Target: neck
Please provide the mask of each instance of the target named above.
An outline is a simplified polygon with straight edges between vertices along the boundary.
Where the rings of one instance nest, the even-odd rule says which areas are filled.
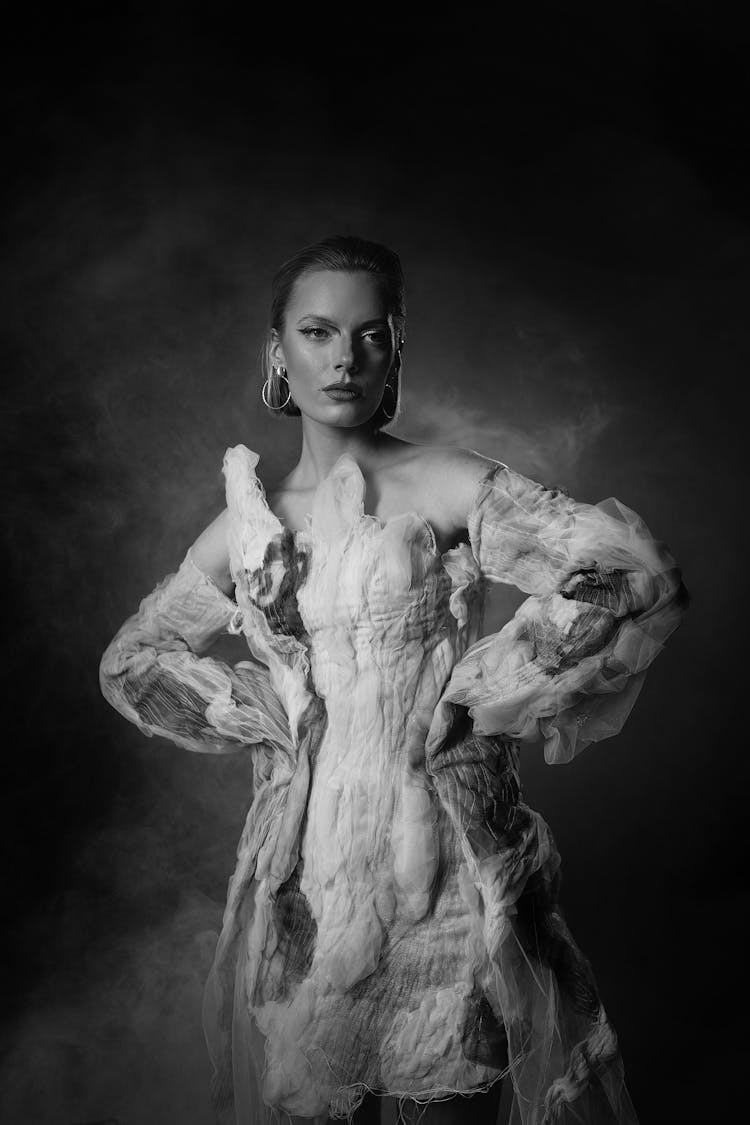
[[[348,428],[329,426],[302,416],[302,447],[298,463],[294,471],[296,476],[310,486],[315,487],[327,476],[338,458],[344,453],[351,453],[363,470],[377,466],[386,450],[398,441],[389,434],[375,433],[368,426]]]

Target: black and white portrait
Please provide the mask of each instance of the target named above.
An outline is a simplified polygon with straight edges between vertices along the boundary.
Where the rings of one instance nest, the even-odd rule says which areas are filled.
[[[3,309],[7,737],[4,752],[6,940],[0,1115],[8,1125],[616,1125],[737,1120],[743,1103],[743,775],[740,752],[745,296],[748,243],[745,40],[724,15],[662,0],[615,10],[589,5],[490,10],[124,8],[21,12],[6,36]]]

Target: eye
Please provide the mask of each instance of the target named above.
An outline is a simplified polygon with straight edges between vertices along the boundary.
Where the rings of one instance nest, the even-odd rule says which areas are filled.
[[[374,329],[364,333],[364,338],[369,342],[379,347],[387,346],[390,342],[390,337],[388,332],[383,329]]]
[[[311,326],[301,330],[303,335],[309,338],[316,339],[325,339],[328,335],[328,330],[319,326]]]

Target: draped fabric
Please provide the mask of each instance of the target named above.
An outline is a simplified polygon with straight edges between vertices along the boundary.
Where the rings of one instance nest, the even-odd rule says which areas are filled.
[[[547,823],[522,800],[521,763],[524,742],[541,737],[548,763],[568,762],[588,744],[619,732],[642,686],[645,671],[679,621],[686,597],[675,562],[636,514],[615,500],[586,506],[494,462],[478,485],[467,519],[468,541],[441,555],[431,526],[415,511],[383,521],[365,513],[365,480],[354,458],[344,453],[318,488],[304,529],[294,532],[271,512],[255,471],[259,455],[239,444],[225,453],[230,559],[237,601],[226,597],[187,555],[121,628],[101,660],[104,697],[145,734],[164,736],[191,750],[251,752],[255,785],[204,1002],[204,1027],[214,1070],[212,1094],[221,1125],[263,1125],[291,1114],[317,1121],[350,1117],[369,1090],[419,1102],[482,1091],[504,1078],[513,1084],[511,1125],[582,1122],[586,1125],[636,1125],[617,1041],[589,964],[566,925],[559,900],[560,858]],[[513,583],[530,596],[499,632],[482,637],[485,596],[489,582]],[[244,635],[251,659],[231,666],[208,655],[213,642],[226,630]]]

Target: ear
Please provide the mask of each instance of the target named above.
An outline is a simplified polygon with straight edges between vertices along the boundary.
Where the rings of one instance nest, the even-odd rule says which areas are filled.
[[[281,366],[286,367],[286,363],[279,333],[276,329],[271,329],[269,340],[269,358],[271,363],[275,366]]]

